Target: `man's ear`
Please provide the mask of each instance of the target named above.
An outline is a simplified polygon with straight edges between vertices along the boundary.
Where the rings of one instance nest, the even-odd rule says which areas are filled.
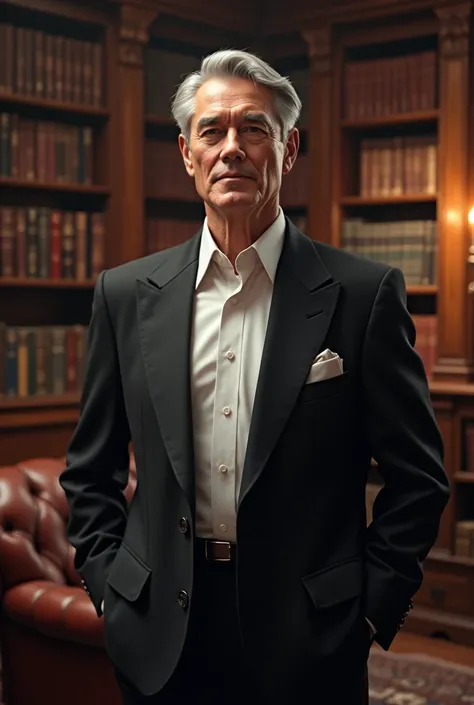
[[[191,151],[183,134],[179,134],[178,141],[180,151],[182,155],[186,170],[188,174],[192,177],[194,177],[194,169],[191,158]]]
[[[297,128],[293,128],[289,133],[285,147],[285,152],[283,160],[283,164],[282,173],[284,175],[288,174],[291,170],[293,166],[297,156],[299,149],[300,141],[299,132]]]

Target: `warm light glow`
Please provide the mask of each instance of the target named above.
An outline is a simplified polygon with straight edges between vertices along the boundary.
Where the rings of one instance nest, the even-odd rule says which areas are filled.
[[[474,226],[474,205],[469,212],[468,217],[469,224]]]
[[[460,211],[456,209],[450,208],[446,213],[446,220],[449,225],[453,225],[454,226],[458,225],[462,222],[461,217]]]

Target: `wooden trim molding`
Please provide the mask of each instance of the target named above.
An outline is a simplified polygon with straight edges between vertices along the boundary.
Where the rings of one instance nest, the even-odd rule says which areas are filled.
[[[143,67],[143,51],[149,40],[149,27],[156,18],[158,14],[157,10],[149,7],[134,4],[122,3],[120,7],[118,33],[119,43],[118,41],[119,61],[122,65],[134,67]]]
[[[469,52],[470,19],[472,7],[472,2],[465,2],[459,4],[436,8],[435,11],[439,19],[440,23],[439,37],[440,41],[440,57],[446,59],[455,59],[467,57]]]
[[[199,2],[195,0],[125,0],[129,6],[147,9],[155,12],[155,17],[158,13],[174,16],[193,21],[205,23],[211,26],[231,30],[235,32],[248,32],[250,27],[255,32],[260,31],[262,15],[261,3],[250,0],[242,0],[234,4],[224,3],[219,0],[203,0]],[[112,4],[119,4],[124,0],[106,0]],[[199,43],[199,36],[195,43]]]
[[[304,31],[302,35],[308,46],[308,50],[310,61],[310,66],[311,72],[321,76],[330,74],[332,65],[331,44],[331,28],[327,26],[311,31]]]
[[[293,0],[291,13],[287,9],[287,4],[282,0],[272,0],[272,3],[267,2],[263,26],[263,32],[268,35],[290,32],[305,27],[309,28],[329,24],[348,24],[354,22],[362,22],[373,19],[413,13],[433,11],[433,0],[356,0],[333,0],[329,2],[325,0],[318,0],[310,3],[306,0]]]

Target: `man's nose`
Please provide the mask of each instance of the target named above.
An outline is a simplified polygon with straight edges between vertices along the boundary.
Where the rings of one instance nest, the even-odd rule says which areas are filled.
[[[243,149],[239,132],[234,128],[230,128],[227,132],[222,151],[221,156],[222,159],[230,160],[241,159],[245,158],[245,153]]]

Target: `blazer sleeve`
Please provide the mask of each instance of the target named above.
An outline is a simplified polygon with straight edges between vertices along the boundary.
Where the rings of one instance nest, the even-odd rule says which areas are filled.
[[[123,492],[127,485],[130,459],[129,452],[130,433],[124,403],[115,338],[106,302],[105,287],[106,272],[102,272],[98,278],[94,294],[91,319],[89,323],[86,370],[78,423],[69,445],[66,456],[66,468],[60,477],[60,483],[66,494],[70,512],[67,531],[69,540],[76,550],[75,566],[83,580],[83,585],[90,596],[98,615],[102,614],[101,606],[108,570],[124,535],[127,517],[127,504]]]
[[[364,342],[362,382],[370,449],[384,483],[373,506],[373,521],[367,530],[366,555],[366,614],[377,630],[376,641],[387,650],[413,604],[410,600],[422,583],[422,563],[437,538],[441,516],[449,497],[449,483],[445,472],[443,443],[432,409],[429,390],[422,360],[414,349],[415,327],[406,306],[406,290],[403,276],[399,269],[390,269],[382,280],[373,304]]]

